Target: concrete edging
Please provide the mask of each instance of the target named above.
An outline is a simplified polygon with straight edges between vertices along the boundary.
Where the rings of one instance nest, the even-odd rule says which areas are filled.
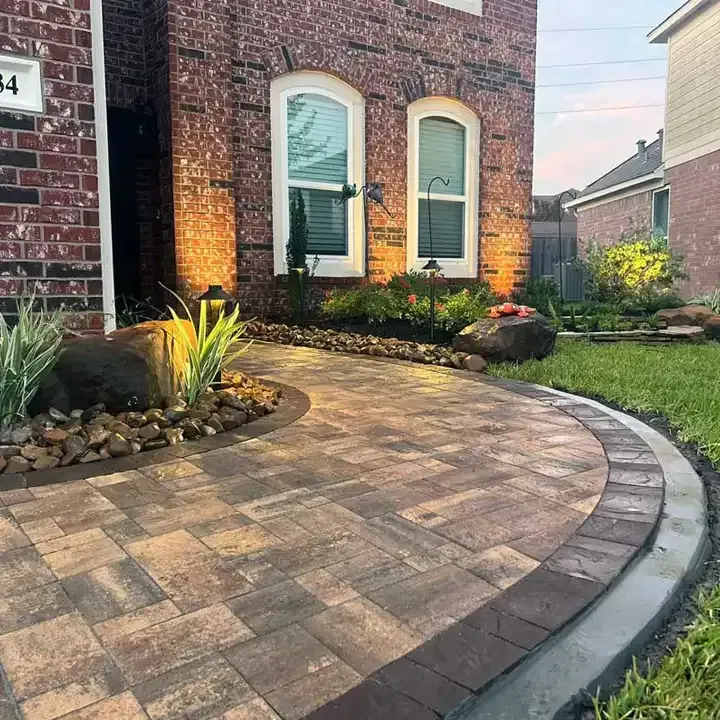
[[[577,717],[576,712],[583,690],[593,695],[602,687],[612,682],[670,614],[676,594],[694,578],[706,556],[709,546],[705,494],[702,481],[690,464],[673,444],[659,433],[638,420],[594,401],[536,385],[523,384],[527,389],[557,397],[547,401],[552,405],[584,404],[602,411],[642,438],[651,448],[661,465],[665,476],[665,498],[663,512],[655,534],[644,552],[626,569],[609,590],[577,618],[479,696],[470,699],[446,716],[447,720],[566,720]],[[507,382],[517,392],[520,383]]]

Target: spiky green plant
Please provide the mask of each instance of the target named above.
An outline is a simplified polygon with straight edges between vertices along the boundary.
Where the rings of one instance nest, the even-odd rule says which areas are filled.
[[[720,314],[720,288],[716,288],[712,293],[695,297],[691,302],[702,305],[711,308],[715,314]]]
[[[192,332],[188,332],[186,324],[173,308],[168,308],[177,331],[177,336],[185,347],[187,358],[183,364],[174,368],[178,375],[183,394],[190,405],[195,403],[199,395],[215,382],[223,370],[247,350],[252,342],[237,350],[231,351],[232,346],[238,342],[245,332],[248,322],[239,321],[240,311],[238,305],[228,316],[222,308],[213,324],[208,317],[208,302],[201,302],[197,323],[193,318],[189,308],[179,295],[168,289],[181,305],[192,328]]]
[[[61,352],[60,345],[63,334],[62,318],[59,310],[53,313],[34,309],[35,300],[34,296],[17,300],[17,322],[11,327],[4,316],[0,314],[0,429],[27,418],[27,408],[43,380],[56,364]]]

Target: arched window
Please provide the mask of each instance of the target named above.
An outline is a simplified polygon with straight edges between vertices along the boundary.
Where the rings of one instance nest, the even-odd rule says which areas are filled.
[[[364,183],[364,100],[358,92],[337,78],[322,73],[302,71],[285,75],[273,81],[271,91],[274,245],[274,265],[276,274],[286,273],[285,252],[289,229],[289,210],[292,197],[301,193],[305,202],[309,230],[308,263],[317,255],[320,261],[315,273],[325,277],[359,276],[364,275],[363,211],[360,200],[338,205],[343,183],[356,184],[358,188]]]
[[[420,270],[431,257],[438,260],[446,277],[477,277],[478,256],[477,227],[479,185],[478,180],[479,123],[475,114],[459,102],[444,98],[424,98],[410,105],[408,111],[408,269]],[[428,200],[428,186],[437,175],[449,184],[438,180],[434,182]]]

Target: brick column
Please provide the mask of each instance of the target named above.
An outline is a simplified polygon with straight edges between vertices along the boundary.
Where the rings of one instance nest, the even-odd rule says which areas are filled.
[[[206,289],[209,284],[221,284],[233,294],[236,289],[236,223],[233,187],[232,128],[232,67],[231,60],[233,23],[230,0],[199,0],[191,4],[177,0],[169,0],[168,8],[170,145],[172,181],[172,209],[174,224],[176,281],[179,289],[196,294]]]
[[[38,58],[43,61],[45,112],[41,116],[0,112],[0,312],[14,313],[15,300],[10,297],[35,292],[49,311],[62,307],[75,312],[67,321],[79,329],[102,329],[102,291],[93,79],[91,51],[90,0],[70,0],[61,7],[58,3],[8,0],[0,4],[0,51]]]

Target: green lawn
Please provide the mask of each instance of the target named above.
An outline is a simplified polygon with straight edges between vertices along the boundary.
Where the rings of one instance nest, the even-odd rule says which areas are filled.
[[[695,443],[716,465],[720,467],[720,344],[657,346],[626,344],[600,345],[566,341],[559,344],[555,355],[543,361],[532,361],[520,366],[507,364],[490,366],[490,373],[607,399],[627,409],[654,413],[667,417],[681,439]],[[711,593],[698,599],[699,614],[673,652],[644,675],[635,670],[628,673],[624,687],[609,701],[596,707],[596,720],[720,720],[720,586]]]
[[[662,415],[668,419],[681,440],[695,443],[716,465],[720,466],[720,344],[658,346],[627,344],[592,344],[581,342],[560,341],[555,355],[543,361],[531,361],[519,366],[508,363],[489,367],[490,374],[519,379],[573,392],[604,398],[630,410],[651,412]]]

